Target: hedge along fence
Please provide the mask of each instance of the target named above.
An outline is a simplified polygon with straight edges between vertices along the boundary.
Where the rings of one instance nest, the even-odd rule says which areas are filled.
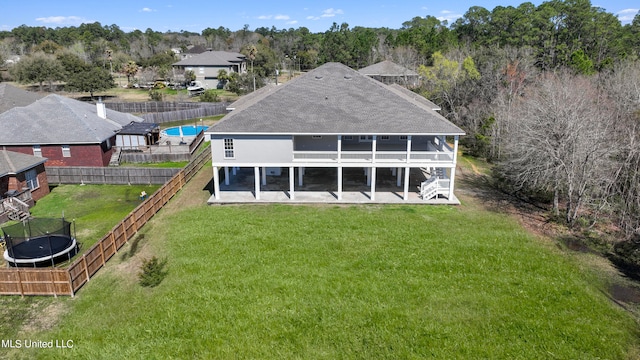
[[[65,269],[51,268],[34,269],[14,268],[0,269],[0,295],[62,295],[73,296],[124,245],[180,190],[184,187],[211,158],[211,153],[208,147],[160,188],[131,212],[107,234],[79,257]]]
[[[226,109],[229,103],[185,102],[105,102],[106,108],[121,112],[141,114],[140,117],[144,118],[145,122],[158,123],[192,119],[223,114],[227,113]]]
[[[150,168],[116,167],[52,167],[46,166],[47,179],[49,184],[151,184],[163,184],[170,180],[181,169],[177,168]]]

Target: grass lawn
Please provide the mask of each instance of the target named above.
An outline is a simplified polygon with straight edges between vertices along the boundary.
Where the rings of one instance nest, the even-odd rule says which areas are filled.
[[[190,184],[142,230],[140,234],[73,298],[58,299],[65,312],[56,328],[29,334],[29,340],[73,340],[73,349],[12,349],[9,355],[16,358],[167,359],[208,358],[313,359],[429,358],[450,359],[632,359],[640,354],[638,323],[600,292],[599,280],[588,271],[581,271],[574,259],[548,243],[529,234],[509,216],[479,210],[472,206],[301,206],[279,205],[207,206],[200,203],[202,184]],[[156,289],[139,287],[136,276],[141,259],[153,255],[168,258],[168,275]]]
[[[60,185],[54,187],[49,194],[37,202],[36,206],[31,209],[33,217],[60,217],[64,216],[67,220],[75,219],[77,238],[84,249],[88,248],[103,236],[110,230],[130,212],[141,203],[139,195],[143,190],[150,194],[156,191],[161,185],[133,185],[129,186],[117,185]]]

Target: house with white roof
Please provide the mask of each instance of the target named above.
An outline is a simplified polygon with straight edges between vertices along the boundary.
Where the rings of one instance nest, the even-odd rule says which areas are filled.
[[[286,194],[277,201],[303,201],[303,184],[314,181],[311,176],[319,176],[330,180],[326,189],[316,188],[331,195],[327,202],[350,202],[346,184],[352,184],[353,178],[362,179],[365,201],[378,202],[383,201],[377,187],[379,176],[393,176],[395,200],[431,203],[459,203],[454,194],[455,174],[459,136],[464,135],[463,131],[434,110],[437,106],[420,96],[397,85],[391,86],[384,84],[339,63],[328,63],[282,85],[263,88],[242,98],[230,107],[232,111],[205,132],[211,140],[213,175],[213,193],[209,203],[233,202],[239,173],[250,171],[253,186],[249,189],[252,194],[250,201],[264,201],[273,198],[272,193]],[[275,191],[267,190],[268,178],[284,178],[285,187]]]

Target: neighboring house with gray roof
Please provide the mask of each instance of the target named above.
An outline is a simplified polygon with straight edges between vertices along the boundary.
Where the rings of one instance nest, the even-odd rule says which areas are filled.
[[[26,106],[42,98],[44,96],[37,93],[32,92],[24,90],[6,83],[0,83],[0,113],[7,111],[12,108],[17,107]]]
[[[142,118],[129,114],[106,109],[102,102],[94,105],[61,96],[53,93],[25,107],[16,107],[0,114],[0,148],[21,153],[47,158],[46,166],[107,166],[111,157],[116,140],[117,133],[124,127],[134,122],[142,122]]]
[[[415,71],[408,69],[389,60],[386,60],[358,70],[362,74],[373,78],[385,84],[398,84],[407,87],[416,87],[419,83],[419,74]]]
[[[200,83],[206,89],[215,89],[224,84],[218,81],[218,72],[223,69],[229,74],[234,72],[239,73],[246,73],[247,69],[246,59],[245,55],[236,52],[214,51],[209,50],[202,53],[191,56],[173,64],[174,69],[185,71],[193,71],[196,77],[195,81]]]
[[[389,169],[397,181],[397,186],[403,188],[402,199],[407,200],[415,191],[409,188],[411,171],[424,169],[431,177],[420,184],[420,194],[426,202],[458,203],[453,193],[458,139],[464,132],[435,111],[432,103],[405,89],[386,85],[341,64],[328,63],[282,85],[249,94],[230,106],[233,110],[205,132],[211,139],[214,193],[210,203],[224,202],[225,192],[238,168],[253,169],[255,185],[254,192],[255,200],[261,200],[261,185],[265,185],[267,176],[289,173],[289,188],[285,190],[291,200],[295,199],[295,171],[298,175],[298,187],[302,186],[306,168],[322,168],[336,178],[335,201],[343,201],[344,170],[361,168],[366,176],[370,201],[376,200],[376,173]],[[220,183],[219,169],[224,169],[224,184]]]
[[[10,194],[23,200],[29,205],[33,205],[33,201],[37,201],[50,192],[44,164],[48,159],[5,150],[0,150],[0,198],[6,197]],[[7,209],[4,205],[0,205],[0,217]],[[21,196],[26,193],[27,197]]]

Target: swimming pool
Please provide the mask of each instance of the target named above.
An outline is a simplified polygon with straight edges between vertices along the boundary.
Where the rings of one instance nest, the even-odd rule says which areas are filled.
[[[166,136],[175,137],[191,136],[195,136],[202,131],[207,130],[209,126],[201,126],[188,125],[184,126],[171,127],[166,129],[162,131],[162,134]]]

